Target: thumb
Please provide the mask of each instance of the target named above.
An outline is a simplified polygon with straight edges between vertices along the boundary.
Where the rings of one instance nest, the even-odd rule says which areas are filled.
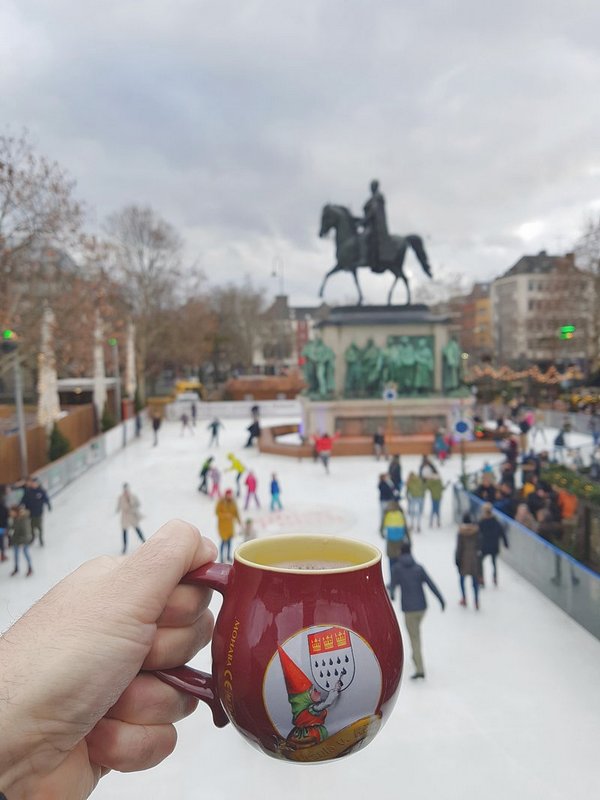
[[[196,527],[182,520],[171,520],[161,527],[151,538],[120,564],[113,574],[114,587],[125,603],[129,603],[139,610],[138,617],[141,623],[153,623],[158,619],[164,608],[170,595],[186,573],[217,558],[217,549],[211,540],[202,536]]]

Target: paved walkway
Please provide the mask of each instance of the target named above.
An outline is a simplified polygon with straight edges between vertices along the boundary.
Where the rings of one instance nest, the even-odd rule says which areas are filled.
[[[251,749],[232,728],[213,729],[208,710],[202,706],[179,726],[179,742],[173,757],[147,773],[107,776],[93,795],[98,800],[230,798],[298,800],[313,796],[401,798],[412,800],[463,800],[480,796],[488,800],[558,800],[593,797],[598,791],[596,758],[600,732],[600,643],[501,563],[499,589],[484,589],[480,612],[458,606],[459,590],[453,558],[456,531],[451,519],[450,489],[443,500],[443,528],[415,534],[414,554],[426,567],[448,601],[445,614],[433,596],[422,630],[427,680],[416,684],[409,680],[413,664],[407,659],[404,681],[393,716],[373,744],[352,757],[314,769],[277,762]],[[212,502],[197,493],[197,472],[207,451],[208,433],[202,426],[194,437],[180,436],[179,424],[164,425],[159,446],[153,449],[149,433],[116,456],[93,469],[55,499],[52,513],[46,515],[46,549],[33,548],[35,575],[9,579],[9,563],[0,566],[0,630],[4,629],[64,574],[95,554],[120,552],[121,536],[115,506],[122,482],[127,480],[142,502],[143,528],[148,534],[172,516],[185,517],[217,541]],[[282,487],[283,513],[252,512],[261,536],[284,531],[329,531],[381,544],[378,532],[377,476],[385,465],[366,458],[333,459],[328,477],[320,464],[264,455],[243,448],[246,422],[227,421],[220,450],[213,450],[223,467],[230,448],[258,473],[260,499],[267,506],[271,471],[277,471]],[[456,476],[461,466],[456,455],[443,469],[444,480]],[[192,662],[201,669],[209,668],[209,653],[204,651]],[[404,478],[417,463],[416,456],[402,459]],[[482,461],[473,457],[467,464],[474,470]],[[225,483],[233,485],[230,472]]]

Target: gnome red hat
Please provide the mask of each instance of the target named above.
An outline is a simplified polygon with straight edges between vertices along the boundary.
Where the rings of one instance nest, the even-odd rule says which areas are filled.
[[[314,684],[299,667],[295,663],[279,645],[278,652],[285,681],[288,695],[295,695],[309,690]]]

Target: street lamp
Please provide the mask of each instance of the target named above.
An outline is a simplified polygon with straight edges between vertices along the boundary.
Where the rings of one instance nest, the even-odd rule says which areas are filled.
[[[110,347],[111,347],[113,359],[113,372],[115,379],[115,399],[118,424],[122,423],[122,411],[121,388],[121,383],[119,361],[118,341],[114,336],[107,340]],[[126,446],[126,426],[122,425],[123,446]]]
[[[273,259],[273,265],[271,277],[275,278],[279,278],[279,293],[282,305],[285,296],[284,283],[284,264],[282,259],[278,256]],[[285,329],[285,324],[282,317],[277,318],[277,335],[276,356],[279,362],[279,368],[281,368],[281,362],[283,361],[282,350],[282,341]],[[283,316],[283,307],[281,313]],[[287,302],[285,306],[287,309]],[[277,308],[277,303],[275,307]]]
[[[20,363],[17,351],[18,347],[18,336],[13,330],[9,329],[2,330],[1,348],[3,353],[8,354],[12,354],[13,361],[15,392],[15,405],[17,418],[19,441],[20,457],[21,477],[25,478],[28,474],[28,458],[25,419],[24,414],[22,380]]]

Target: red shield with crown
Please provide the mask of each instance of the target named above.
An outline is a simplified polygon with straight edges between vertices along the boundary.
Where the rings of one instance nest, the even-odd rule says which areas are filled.
[[[312,677],[316,686],[325,691],[344,691],[353,680],[355,672],[355,664],[350,631],[340,627],[332,627],[325,630],[307,635]]]

